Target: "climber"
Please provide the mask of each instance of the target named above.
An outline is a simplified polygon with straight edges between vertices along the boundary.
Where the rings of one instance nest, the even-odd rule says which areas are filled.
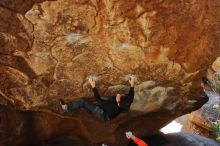
[[[125,133],[127,138],[130,139],[132,139],[134,143],[138,145],[139,146],[148,146],[148,144],[139,138],[133,135],[132,132],[129,131]]]
[[[68,104],[64,104],[64,102],[60,101],[61,106],[64,111],[66,112],[70,112],[80,108],[84,108],[86,111],[90,113],[96,117],[105,121],[107,121],[111,120],[123,112],[128,112],[131,104],[133,102],[134,94],[134,76],[131,76],[129,81],[130,85],[130,89],[128,94],[118,94],[115,96],[110,97],[108,100],[105,100],[101,99],[101,98],[96,87],[95,82],[90,77],[89,82],[92,88],[93,93],[96,99],[97,103],[94,103],[83,99],[76,102],[73,102]]]

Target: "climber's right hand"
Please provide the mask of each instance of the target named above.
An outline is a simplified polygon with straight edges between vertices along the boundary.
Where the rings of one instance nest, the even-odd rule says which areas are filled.
[[[130,78],[129,82],[131,87],[134,87],[135,81],[135,76],[132,75]]]
[[[95,88],[95,81],[91,78],[89,78],[89,82],[92,88]]]

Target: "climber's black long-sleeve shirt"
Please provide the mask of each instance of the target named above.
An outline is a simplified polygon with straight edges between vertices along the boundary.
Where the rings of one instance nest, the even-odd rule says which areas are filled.
[[[118,115],[122,112],[128,112],[129,109],[125,110],[127,111],[121,109],[118,105],[116,99],[115,95],[114,97],[113,95],[110,99],[106,100],[101,99],[101,97],[98,92],[97,88],[93,88],[93,92],[95,97],[98,102],[99,103],[100,103],[102,107],[110,119],[112,119]],[[127,94],[126,94],[130,104],[133,102],[134,94],[134,87],[130,87],[129,93]]]

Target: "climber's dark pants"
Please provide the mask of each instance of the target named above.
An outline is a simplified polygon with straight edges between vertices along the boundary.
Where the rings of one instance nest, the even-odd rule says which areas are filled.
[[[79,101],[68,104],[67,107],[68,112],[73,111],[80,108],[84,108],[85,110],[93,115],[98,118],[103,120],[108,121],[109,119],[107,115],[101,106],[98,105],[92,102],[84,100],[79,100]]]

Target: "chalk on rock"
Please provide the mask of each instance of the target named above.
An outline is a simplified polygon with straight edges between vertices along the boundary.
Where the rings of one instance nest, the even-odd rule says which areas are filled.
[[[86,79],[87,81],[91,80],[97,82],[100,80],[100,77],[95,75],[89,75]]]
[[[114,67],[112,62],[110,61],[106,61],[104,65],[105,68],[109,69],[113,69]]]
[[[133,78],[136,83],[139,83],[139,81],[136,75],[130,74],[128,74],[124,76],[123,80],[127,82],[128,81]]]
[[[132,47],[133,46],[129,43],[125,43],[127,42],[123,43],[118,47],[119,52],[120,51],[127,50],[128,49]]]
[[[88,42],[88,40],[86,36],[82,34],[78,33],[71,32],[73,33],[68,33],[65,37],[67,45],[68,44],[72,44],[70,45],[79,44],[80,45]]]
[[[94,75],[90,75],[88,76],[87,76],[83,85],[83,88],[84,90],[89,89],[90,85],[89,87],[89,80],[95,81],[96,83],[99,82],[101,77],[99,76]]]

